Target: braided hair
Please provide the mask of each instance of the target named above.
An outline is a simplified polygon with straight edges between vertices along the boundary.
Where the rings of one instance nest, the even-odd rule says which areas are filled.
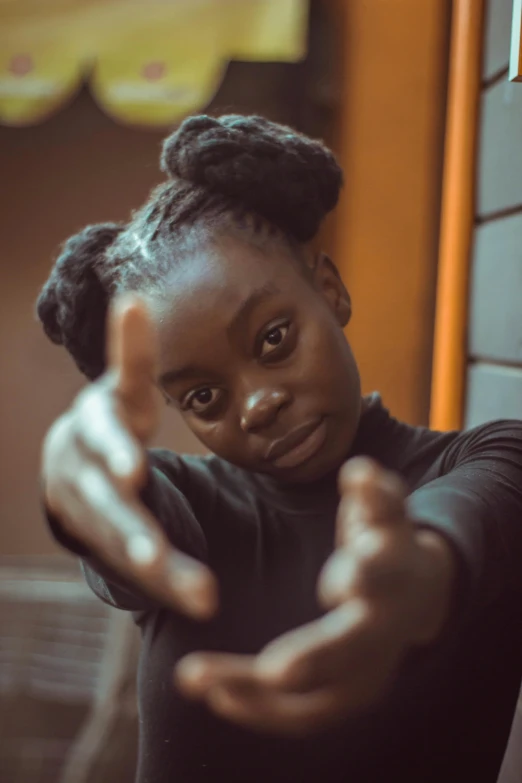
[[[243,225],[247,216],[254,216],[254,231],[262,223],[276,230],[292,243],[304,244],[314,238],[325,216],[336,206],[342,184],[342,172],[332,152],[320,142],[258,116],[226,115],[216,119],[204,115],[189,118],[162,144],[161,169],[169,178],[153,191],[147,203],[132,215],[127,224],[107,223],[89,226],[66,241],[37,302],[37,313],[46,334],[54,344],[64,345],[83,374],[90,380],[96,379],[105,370],[105,336],[107,313],[111,298],[120,291],[141,289],[144,285],[160,283],[174,263],[172,249],[178,247],[191,227],[202,224],[215,231],[225,231],[233,225]]]

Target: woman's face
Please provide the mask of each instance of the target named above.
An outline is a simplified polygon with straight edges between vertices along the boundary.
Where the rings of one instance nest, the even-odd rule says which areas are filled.
[[[312,481],[339,466],[350,449],[359,421],[361,402],[358,370],[342,329],[350,317],[350,300],[333,264],[324,256],[299,260],[282,241],[269,240],[262,245],[227,236],[196,244],[188,262],[178,265],[162,290],[150,294],[149,303],[158,328],[160,348],[159,384],[169,402],[180,409],[190,429],[211,452],[249,471],[268,474],[284,482]]]

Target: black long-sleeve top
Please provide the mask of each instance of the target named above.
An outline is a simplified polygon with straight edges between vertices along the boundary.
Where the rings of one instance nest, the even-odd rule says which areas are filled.
[[[62,532],[58,522],[50,520],[55,537],[71,550],[82,555],[87,582],[102,600],[133,613],[143,633],[138,682],[141,737],[137,783],[318,783],[495,783],[503,757],[522,678],[522,421],[497,421],[463,433],[442,433],[411,427],[390,417],[376,394],[367,399],[356,439],[347,457],[366,454],[404,478],[411,492],[408,501],[411,519],[442,534],[454,549],[458,565],[458,594],[454,614],[441,638],[429,648],[407,657],[389,693],[373,708],[306,739],[265,736],[215,717],[204,705],[185,700],[171,683],[174,664],[186,653],[200,649],[254,654],[279,634],[317,618],[322,612],[315,597],[318,574],[334,547],[335,514],[339,498],[334,474],[306,486],[280,487],[270,478],[248,473],[215,457],[182,457],[165,450],[150,451],[150,478],[142,497],[174,545],[210,565],[220,581],[220,614],[209,623],[198,623],[161,606],[115,578]]]

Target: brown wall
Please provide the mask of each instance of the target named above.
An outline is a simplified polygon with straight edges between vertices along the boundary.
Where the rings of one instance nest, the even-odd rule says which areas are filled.
[[[34,300],[47,275],[58,243],[88,222],[125,218],[132,207],[141,202],[157,179],[157,160],[161,134],[127,129],[118,126],[96,109],[88,95],[84,94],[68,109],[37,127],[26,129],[0,128],[0,166],[4,195],[1,214],[0,249],[0,288],[2,295],[0,314],[0,423],[2,438],[0,465],[0,554],[37,554],[55,551],[40,518],[37,486],[40,441],[51,421],[65,408],[81,385],[81,379],[63,350],[53,346],[45,339],[33,317]],[[184,448],[189,446],[175,431],[171,437]]]

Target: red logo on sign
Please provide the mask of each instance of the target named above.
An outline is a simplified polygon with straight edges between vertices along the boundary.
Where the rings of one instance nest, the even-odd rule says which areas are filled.
[[[34,63],[32,58],[30,55],[22,54],[13,56],[9,64],[8,69],[14,76],[24,76],[31,72],[34,68]]]
[[[161,79],[165,74],[167,69],[163,62],[150,62],[145,65],[142,70],[142,74],[143,78],[149,81],[155,81]]]

